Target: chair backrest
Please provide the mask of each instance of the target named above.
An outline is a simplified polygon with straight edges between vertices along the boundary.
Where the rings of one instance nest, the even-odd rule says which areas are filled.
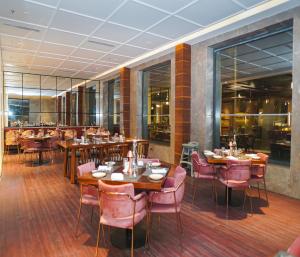
[[[223,175],[225,174],[225,179],[227,180],[246,181],[250,179],[251,173],[251,160],[229,160],[227,163],[227,167],[228,169]]]
[[[127,155],[127,154],[129,150],[129,145],[126,143],[120,143],[120,144],[109,146],[107,150],[107,158],[111,161],[121,161],[128,156]]]
[[[138,158],[147,158],[148,156],[148,154],[149,142],[138,142],[137,146]]]
[[[100,180],[98,180],[99,195],[101,211],[104,218],[111,219],[118,219],[127,218],[133,215],[134,208],[134,204],[130,197],[134,198],[134,187],[132,183],[125,184],[121,185],[110,185],[106,184]]]
[[[183,198],[185,189],[185,185],[184,181],[186,177],[186,170],[180,166],[177,166],[175,170],[174,177],[174,187],[177,188],[176,193],[175,191],[176,199],[177,204],[180,204]]]
[[[41,147],[41,143],[39,142],[35,142],[34,140],[28,139],[24,139],[24,138],[20,140],[21,149],[26,150],[32,148],[39,148]]]
[[[95,163],[93,162],[90,162],[83,164],[77,167],[77,176],[81,176],[85,174],[85,173],[92,172],[90,171],[95,170],[96,166],[95,168]]]
[[[146,164],[150,162],[160,162],[160,160],[158,159],[150,159],[146,158],[148,159],[141,158],[140,160],[139,158],[139,161],[143,161],[144,164]]]
[[[198,152],[194,151],[191,155],[193,167],[193,171],[197,173],[205,175],[206,174],[210,174],[214,173],[214,171],[213,166],[209,165],[207,161],[199,156]]]

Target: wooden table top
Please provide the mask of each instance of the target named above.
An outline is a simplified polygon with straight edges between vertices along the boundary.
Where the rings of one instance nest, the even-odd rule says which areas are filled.
[[[146,168],[145,167],[141,168],[138,168],[137,172],[137,177],[129,176],[128,174],[124,174],[124,180],[120,181],[115,181],[111,180],[111,173],[115,172],[122,173],[123,168],[121,165],[115,166],[113,167],[113,171],[109,173],[103,178],[101,178],[101,180],[108,184],[117,185],[131,183],[133,184],[135,189],[152,190],[160,191],[163,186],[166,177],[170,177],[174,176],[175,166],[166,163],[162,163],[161,167],[167,168],[168,170],[165,176],[162,180],[156,181],[150,180],[146,174],[147,174]],[[96,178],[92,176],[92,172],[90,172],[86,174],[78,177],[78,182],[81,183],[85,184],[98,185],[98,182],[99,178]]]
[[[103,146],[103,147],[112,145],[116,145],[126,143],[133,143],[133,140],[135,139],[127,139],[123,142],[105,142],[94,144],[95,143],[82,144],[74,143],[74,141],[72,140],[64,140],[58,141],[58,145],[65,149],[71,149],[86,148],[99,147]],[[136,139],[137,142],[148,142],[148,140],[142,139]]]
[[[214,158],[211,156],[206,156],[207,162],[211,164],[228,164],[226,163],[230,160],[225,157],[223,157],[219,159]],[[240,155],[239,157],[236,157],[240,160],[251,160],[251,163],[254,165],[260,164],[264,164],[264,162],[260,159],[253,159],[244,155]]]

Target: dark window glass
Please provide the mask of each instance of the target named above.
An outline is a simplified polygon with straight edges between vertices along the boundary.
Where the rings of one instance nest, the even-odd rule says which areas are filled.
[[[170,73],[171,66],[170,61],[150,68],[143,72],[143,137],[147,138],[152,141],[169,144],[170,142],[170,109],[169,107],[171,82]]]
[[[289,163],[290,159],[291,133],[292,105],[292,51],[293,37],[292,30],[286,30],[285,32],[274,33],[252,41],[227,48],[216,52],[216,92],[219,92],[219,100],[215,99],[221,102],[220,111],[220,127],[215,129],[220,132],[218,145],[224,147],[228,147],[229,140],[236,134],[238,147],[243,148],[248,151],[259,152],[263,152],[270,155],[271,160]]]

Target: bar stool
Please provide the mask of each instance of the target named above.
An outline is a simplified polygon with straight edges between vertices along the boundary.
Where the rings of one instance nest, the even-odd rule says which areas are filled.
[[[199,152],[199,143],[197,142],[188,142],[190,143],[182,144],[182,151],[180,161],[180,165],[183,164],[185,164],[189,168],[191,172],[191,176],[194,177],[193,167],[191,155],[193,151]]]

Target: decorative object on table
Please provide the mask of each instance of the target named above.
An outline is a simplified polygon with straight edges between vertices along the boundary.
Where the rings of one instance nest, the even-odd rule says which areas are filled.
[[[132,168],[133,156],[133,154],[131,150],[129,150],[127,156],[129,164],[128,165],[128,174],[131,175],[132,175],[132,170],[133,172]]]
[[[233,156],[237,156],[237,147],[236,136],[234,133],[234,138],[232,144],[232,150]]]

